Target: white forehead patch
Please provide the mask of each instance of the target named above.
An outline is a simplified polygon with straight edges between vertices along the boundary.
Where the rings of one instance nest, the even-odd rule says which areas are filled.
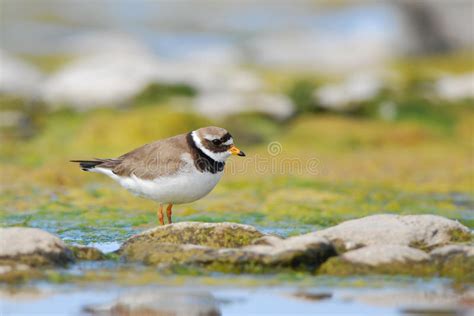
[[[233,138],[232,137],[230,138],[225,142],[224,141],[223,145],[229,145],[233,144]]]
[[[213,152],[204,147],[200,139],[195,131],[194,130],[191,134],[194,142],[197,147],[208,156],[214,160],[220,162],[225,162],[227,158],[232,154],[227,151],[221,152]],[[209,140],[207,137],[205,138]],[[211,138],[214,139],[216,138]]]

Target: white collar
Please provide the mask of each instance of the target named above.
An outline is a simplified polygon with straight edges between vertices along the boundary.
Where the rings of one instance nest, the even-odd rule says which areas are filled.
[[[198,148],[205,154],[214,160],[218,162],[225,162],[227,158],[232,154],[227,151],[221,152],[213,152],[206,148],[202,143],[199,137],[195,131],[194,130],[191,134],[193,140],[197,148]]]

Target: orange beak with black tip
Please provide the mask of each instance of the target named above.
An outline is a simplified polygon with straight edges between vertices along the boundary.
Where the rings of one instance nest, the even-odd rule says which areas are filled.
[[[227,151],[229,152],[233,155],[244,156],[246,156],[245,153],[238,148],[234,145],[232,145],[230,149]]]

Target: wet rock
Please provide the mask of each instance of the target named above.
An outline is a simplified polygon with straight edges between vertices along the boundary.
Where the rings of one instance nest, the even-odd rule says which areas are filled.
[[[332,258],[325,262],[317,272],[321,274],[342,275],[367,274],[399,274],[415,276],[424,276],[428,277],[439,276],[447,277],[464,282],[474,282],[474,257],[472,254],[472,246],[462,245],[450,245],[435,249],[429,254],[421,250],[405,246],[397,245],[373,245],[346,252],[338,257]]]
[[[433,257],[442,257],[444,258],[455,255],[462,255],[468,257],[474,257],[474,246],[472,245],[465,245],[459,244],[461,245],[449,245],[437,248],[431,251],[430,254]]]
[[[94,261],[101,260],[105,260],[107,256],[98,249],[93,247],[84,246],[80,245],[76,245],[74,246],[69,246],[69,247],[72,251],[75,258],[75,259],[80,260]]]
[[[0,265],[0,283],[15,284],[25,283],[34,279],[39,279],[45,277],[44,271],[40,269],[35,268],[25,264],[20,263],[6,262],[6,265]]]
[[[373,245],[346,252],[338,257],[332,258],[323,264],[319,272],[323,274],[347,275],[356,274],[399,274],[422,275],[436,275],[436,267],[431,264],[429,255],[423,251],[406,246],[394,245]]]
[[[9,265],[22,263],[31,266],[56,265],[63,265],[74,260],[71,252],[66,246],[61,239],[43,230],[32,228],[12,227],[10,228],[0,228],[0,239],[1,243],[0,252],[0,263]]]
[[[281,243],[283,240],[283,239],[277,236],[271,235],[266,235],[262,237],[257,239],[253,242],[253,245],[260,245],[275,246],[281,244]]]
[[[304,291],[300,291],[295,293],[292,296],[298,299],[314,302],[319,301],[327,300],[333,297],[332,293],[324,292],[318,292]]]
[[[23,264],[17,264],[15,265],[1,265],[0,268],[0,275],[3,275],[9,273],[13,271],[25,271],[31,268],[27,265]]]
[[[257,262],[264,266],[279,267],[306,268],[311,270],[319,266],[330,257],[336,255],[335,248],[327,239],[308,235],[301,235],[279,240],[272,238],[269,245],[263,245],[259,244],[246,247],[243,250],[258,256]]]
[[[434,263],[438,266],[439,274],[443,276],[454,278],[466,282],[474,282],[474,245],[449,245],[443,247],[437,248],[430,252],[431,257]]]
[[[286,239],[282,239],[272,236],[264,236],[251,226],[227,223],[216,224],[208,223],[180,223],[156,228],[130,238],[120,249],[119,253],[126,261],[141,261],[147,264],[157,265],[170,264],[194,265],[217,271],[230,272],[263,272],[270,269],[283,268],[313,270],[330,257],[336,255],[335,249],[327,239],[309,235],[297,236]]]
[[[387,214],[375,215],[353,220],[346,221],[336,226],[313,233],[316,236],[326,237],[333,242],[339,244],[343,250],[349,250],[371,245],[399,245],[408,246],[421,249],[431,249],[436,247],[454,242],[471,240],[472,236],[469,229],[458,222],[440,216],[432,215],[409,215],[403,216]]]
[[[131,251],[136,251],[142,248],[145,249],[154,247],[154,245],[169,244],[179,244],[177,245],[188,244],[204,246],[215,248],[231,248],[249,245],[255,240],[264,235],[252,226],[227,222],[219,223],[181,222],[175,224],[160,226],[130,237],[119,249],[119,253],[123,254],[127,254]]]
[[[130,261],[142,261],[146,264],[152,265],[165,264],[180,264],[211,263],[218,255],[218,251],[214,248],[203,246],[188,244],[180,245],[174,244],[165,243],[154,246],[156,247],[144,250],[140,253],[128,252],[125,258]]]
[[[420,250],[405,246],[393,245],[373,245],[350,251],[341,255],[341,259],[351,263],[368,265],[371,266],[375,266],[397,262],[403,263],[412,262],[420,262],[427,261],[431,258],[428,254]]]
[[[147,292],[139,292],[128,294],[118,298],[115,302],[104,305],[88,306],[83,309],[87,314],[97,315],[134,316],[162,316],[166,315],[181,316],[216,316],[221,315],[217,300],[208,292],[174,291],[155,290]]]

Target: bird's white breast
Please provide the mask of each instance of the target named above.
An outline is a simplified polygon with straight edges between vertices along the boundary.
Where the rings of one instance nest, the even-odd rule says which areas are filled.
[[[214,174],[209,172],[201,172],[195,168],[194,164],[189,155],[183,155],[182,158],[186,163],[185,167],[181,169],[176,173],[172,175],[164,177],[158,177],[152,180],[147,180],[141,179],[133,174],[129,177],[120,177],[114,174],[110,170],[98,171],[108,175],[115,180],[122,186],[136,195],[163,203],[167,203],[180,204],[192,202],[201,198],[208,194],[216,185],[222,177],[223,172],[218,172]]]

